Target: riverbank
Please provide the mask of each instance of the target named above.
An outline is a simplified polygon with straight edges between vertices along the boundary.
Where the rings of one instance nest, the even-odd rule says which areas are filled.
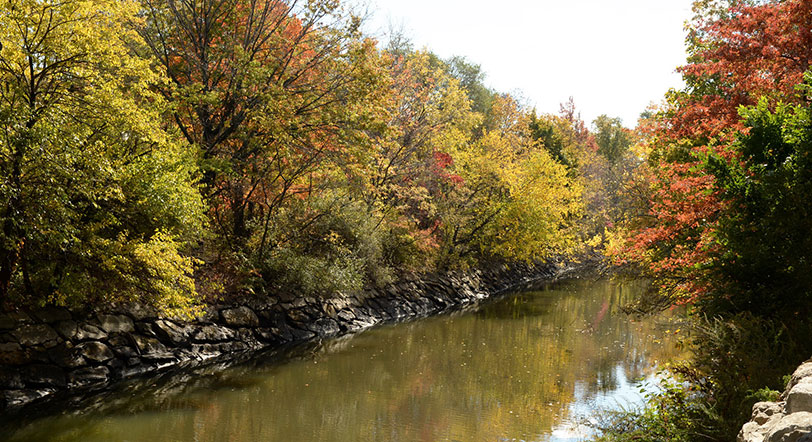
[[[102,312],[78,312],[55,308],[0,315],[0,408],[9,414],[57,395],[79,394],[104,388],[121,380],[151,375],[178,367],[227,361],[255,351],[355,332],[383,323],[413,319],[472,304],[497,295],[572,275],[579,266],[554,263],[536,266],[524,265],[501,266],[490,270],[415,277],[386,287],[349,295],[338,295],[327,299],[289,296],[280,298],[248,299],[233,303],[207,306],[203,315],[192,322],[164,317],[140,306],[124,306]]]
[[[794,442],[804,440],[810,440],[810,433],[812,433],[812,359],[809,359],[798,367],[791,376],[778,402],[758,402],[753,406],[752,419],[742,427],[736,442]]]

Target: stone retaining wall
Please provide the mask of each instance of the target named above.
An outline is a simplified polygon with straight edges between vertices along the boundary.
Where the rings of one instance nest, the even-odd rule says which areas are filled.
[[[0,315],[0,410],[9,411],[64,391],[83,391],[101,388],[120,380],[159,372],[182,364],[211,362],[266,348],[358,331],[380,323],[410,319],[477,302],[488,297],[542,281],[552,280],[572,269],[552,264],[544,266],[505,266],[486,272],[478,271],[440,276],[426,276],[400,282],[382,289],[326,299],[291,297],[279,299],[248,300],[238,304],[209,306],[201,318],[194,321],[183,321],[162,317],[144,307],[130,306],[100,313],[84,314],[56,308]]]
[[[751,421],[744,425],[738,436],[738,442],[812,442],[812,358],[798,367],[792,376],[779,402],[759,402],[754,405]]]

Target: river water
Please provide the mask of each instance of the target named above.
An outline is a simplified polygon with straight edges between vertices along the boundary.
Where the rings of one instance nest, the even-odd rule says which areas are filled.
[[[600,409],[636,406],[642,402],[640,391],[653,388],[657,365],[678,356],[676,331],[679,320],[668,314],[636,321],[619,311],[645,288],[643,283],[616,284],[605,281],[573,281],[555,284],[543,290],[505,297],[469,310],[408,323],[379,327],[362,333],[294,349],[284,354],[263,355],[242,366],[188,373],[179,380],[161,380],[145,388],[109,393],[96,401],[92,412],[54,412],[42,418],[21,418],[9,440],[56,441],[320,441],[559,441],[582,440],[590,434],[584,423]]]

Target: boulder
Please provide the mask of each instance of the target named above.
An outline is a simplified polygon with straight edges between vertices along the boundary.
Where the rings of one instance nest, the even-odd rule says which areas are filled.
[[[108,336],[106,332],[95,326],[87,323],[83,323],[78,326],[77,331],[74,338],[81,341],[90,340],[99,340],[106,339]]]
[[[104,383],[109,379],[109,369],[104,366],[99,366],[97,367],[87,367],[71,372],[68,376],[68,382],[71,387],[78,387]]]
[[[78,354],[89,360],[97,362],[104,362],[114,357],[113,353],[108,346],[101,342],[95,341],[89,341],[78,345],[76,348]]]
[[[812,377],[812,360],[805,362],[798,367],[793,373],[787,385],[784,395],[785,397],[791,389],[803,379],[808,377]]]
[[[60,345],[48,352],[51,361],[61,367],[68,368],[75,368],[86,365],[86,362],[80,349],[74,347],[68,342],[60,344]]]
[[[135,332],[135,328],[132,319],[124,315],[100,315],[98,317],[101,327],[107,333]]]
[[[154,353],[161,353],[168,352],[166,348],[161,342],[154,338],[146,337],[139,335],[132,335],[132,337],[137,349],[141,355],[149,354]]]
[[[7,407],[12,407],[30,403],[31,402],[46,396],[51,393],[49,391],[25,389],[20,390],[7,390],[0,392],[0,404],[3,404]]]
[[[78,327],[77,323],[71,320],[65,320],[57,323],[54,327],[56,330],[64,339],[69,340],[74,338],[78,332]]]
[[[812,412],[812,376],[803,378],[791,388],[786,396],[786,412],[789,414],[800,412]]]
[[[763,425],[769,421],[772,417],[783,413],[784,407],[782,403],[770,402],[759,402],[753,405],[751,420],[755,422],[759,425]]]
[[[126,312],[132,317],[139,321],[142,321],[155,319],[158,317],[158,313],[154,308],[139,304],[134,304],[127,307]]]
[[[0,388],[5,389],[20,389],[24,388],[24,385],[20,371],[20,370],[7,367],[0,367]]]
[[[0,345],[0,365],[20,365],[26,363],[29,359],[27,354],[18,343],[4,343]]]
[[[308,325],[308,329],[320,336],[325,337],[329,336],[333,336],[339,333],[340,329],[338,325],[334,320],[327,318],[323,318],[317,320],[311,324]]]
[[[225,309],[221,311],[221,315],[226,324],[233,326],[259,326],[259,319],[254,311],[247,307],[243,306],[229,309]]]
[[[192,337],[193,341],[198,342],[220,342],[230,340],[236,338],[236,333],[229,328],[217,325],[208,325],[200,328]]]
[[[766,442],[797,442],[803,437],[812,432],[812,413],[806,412],[798,412],[785,415],[771,426],[769,431],[763,440]]]
[[[0,330],[10,330],[18,327],[18,325],[32,323],[31,317],[26,314],[22,312],[10,312],[5,314],[0,315]]]
[[[67,387],[67,382],[65,372],[59,367],[54,365],[38,364],[27,367],[24,371],[24,378],[26,382],[37,386],[58,387]]]
[[[171,321],[165,320],[156,320],[153,325],[153,330],[156,336],[166,342],[176,345],[187,342],[190,331],[188,327],[180,326]]]
[[[292,309],[287,312],[288,319],[295,323],[305,324],[310,322],[311,320],[310,316],[302,309]]]
[[[44,324],[37,325],[27,325],[17,330],[12,333],[18,340],[20,344],[27,346],[42,345],[46,347],[50,347],[54,346],[58,343],[59,337],[55,330],[49,326]]]

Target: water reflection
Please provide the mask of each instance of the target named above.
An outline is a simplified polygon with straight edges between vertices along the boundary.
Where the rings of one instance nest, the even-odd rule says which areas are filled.
[[[476,311],[378,328],[358,335],[332,340],[296,358],[232,368],[210,376],[212,381],[187,384],[183,391],[155,398],[149,394],[133,398],[118,412],[96,412],[78,416],[58,416],[37,420],[18,432],[11,440],[96,441],[451,441],[558,440],[579,437],[575,416],[589,413],[589,406],[619,400],[636,389],[635,380],[650,378],[654,364],[675,355],[673,337],[663,332],[671,326],[666,318],[633,321],[618,310],[643,289],[642,284],[615,285],[607,282],[571,282],[538,292],[527,293],[489,303]]]

